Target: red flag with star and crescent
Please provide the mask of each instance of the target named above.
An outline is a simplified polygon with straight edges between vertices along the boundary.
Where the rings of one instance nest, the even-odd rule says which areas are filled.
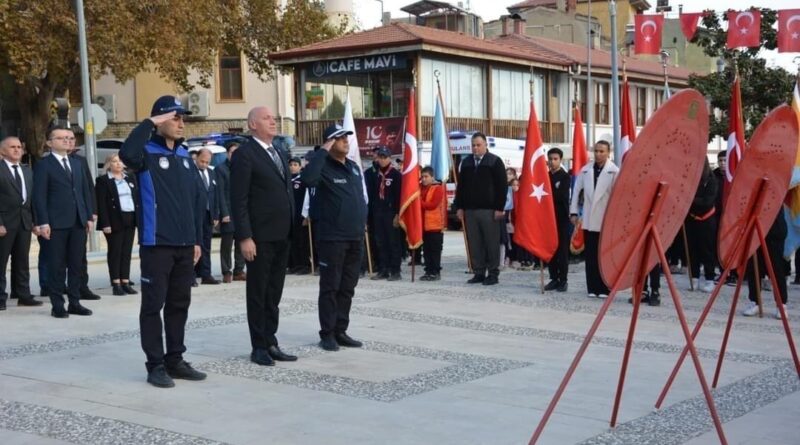
[[[755,10],[742,11],[738,12],[730,10],[727,14],[728,24],[727,41],[726,45],[727,49],[735,49],[741,47],[759,47],[761,44],[760,28],[761,24],[761,11]]]
[[[399,222],[406,234],[406,240],[410,249],[416,249],[422,245],[422,211],[420,199],[420,171],[419,166],[416,133],[416,122],[414,98],[415,94],[413,87],[409,94],[408,112],[404,147],[400,205]]]
[[[782,10],[778,11],[778,33],[777,37],[778,47],[778,52],[800,52],[800,9],[791,9],[789,10]]]
[[[635,17],[635,31],[634,38],[635,52],[638,54],[659,54],[661,49],[662,37],[662,32],[664,19],[663,15],[659,14],[648,15],[644,14],[637,14]]]
[[[727,200],[727,196],[738,165],[742,158],[746,147],[744,135],[745,131],[743,119],[743,115],[740,82],[738,73],[735,77],[732,89],[732,96],[728,114],[729,120],[727,143],[727,159],[725,175],[725,181],[723,184],[723,200]]]
[[[515,242],[538,258],[546,262],[550,261],[558,247],[558,235],[546,153],[540,132],[538,120],[534,106],[531,99],[530,111],[520,184],[515,210]]]

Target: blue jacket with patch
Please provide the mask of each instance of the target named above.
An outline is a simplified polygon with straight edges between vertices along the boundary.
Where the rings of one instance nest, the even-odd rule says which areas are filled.
[[[176,141],[176,149],[167,148],[164,138],[154,133],[155,125],[148,119],[138,125],[127,138],[119,152],[120,159],[130,169],[136,173],[139,187],[134,193],[141,210],[137,215],[140,246],[191,246],[200,245],[202,241],[202,218],[205,213],[205,203],[197,180],[199,173],[193,161],[185,148],[180,145],[182,140]]]

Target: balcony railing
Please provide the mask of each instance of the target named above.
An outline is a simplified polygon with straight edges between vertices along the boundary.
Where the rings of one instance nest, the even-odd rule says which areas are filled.
[[[489,119],[473,118],[446,118],[446,124],[448,131],[480,131],[488,135],[505,138],[524,139],[527,131],[527,120],[517,120],[495,119],[490,127]],[[322,141],[322,131],[337,120],[308,120],[298,122],[297,129],[297,143],[301,145],[320,145]],[[564,122],[556,122],[540,121],[539,124],[543,142],[548,143],[562,143],[566,141],[565,126]],[[432,138],[433,116],[422,116],[420,132],[417,140],[429,142]]]

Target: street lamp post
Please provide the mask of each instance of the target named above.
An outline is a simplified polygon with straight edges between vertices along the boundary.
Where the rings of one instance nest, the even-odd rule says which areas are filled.
[[[84,125],[84,143],[86,159],[93,179],[97,176],[97,169],[95,139],[94,128],[94,122],[91,111],[92,107],[88,61],[88,55],[86,31],[83,0],[75,0],[76,15],[78,28],[81,81],[82,102]],[[88,235],[89,241],[89,251],[97,251],[97,240],[95,231],[92,230]]]

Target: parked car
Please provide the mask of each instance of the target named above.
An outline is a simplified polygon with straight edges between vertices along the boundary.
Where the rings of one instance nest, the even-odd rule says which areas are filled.
[[[106,158],[110,155],[117,154],[123,144],[125,139],[117,138],[109,138],[107,139],[100,139],[96,141],[96,158],[97,168],[100,169],[104,166]],[[77,153],[81,156],[86,156],[85,146],[83,145],[77,147],[79,151]]]

